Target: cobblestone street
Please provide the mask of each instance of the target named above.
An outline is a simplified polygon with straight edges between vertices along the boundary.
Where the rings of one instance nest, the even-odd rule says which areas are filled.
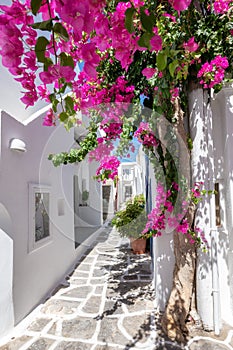
[[[149,254],[133,255],[130,250],[127,240],[121,239],[114,229],[105,226],[94,244],[77,264],[75,269],[67,278],[67,284],[61,285],[46,302],[38,307],[23,329],[17,331],[17,327],[10,341],[0,346],[0,350],[98,350],[137,349],[152,350],[156,349],[167,350],[189,349],[220,350],[233,349],[230,345],[231,339],[231,329],[220,342],[204,337],[197,337],[190,341],[189,347],[182,348],[177,344],[167,341],[161,336],[156,325],[158,317],[155,307],[155,297],[151,282],[152,277],[151,270],[151,260]]]

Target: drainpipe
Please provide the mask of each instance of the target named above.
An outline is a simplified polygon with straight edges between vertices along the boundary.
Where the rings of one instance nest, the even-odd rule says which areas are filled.
[[[212,269],[212,285],[213,291],[212,289],[213,301],[213,307],[214,327],[214,331],[216,335],[220,335],[220,312],[219,291],[219,281],[218,260],[218,254],[217,250],[218,244],[218,232],[216,229],[212,229],[211,232],[211,249]]]

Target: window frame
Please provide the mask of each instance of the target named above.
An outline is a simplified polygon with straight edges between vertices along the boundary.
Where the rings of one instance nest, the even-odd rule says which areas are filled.
[[[31,252],[48,244],[51,243],[52,239],[52,235],[51,214],[51,187],[46,185],[37,184],[31,183],[29,183],[29,211],[28,209],[29,217],[29,231],[28,248],[28,252]],[[47,194],[49,195],[48,200],[48,210],[46,207],[45,211],[46,210],[49,222],[48,225],[49,235],[45,236],[38,240],[36,240],[36,194]],[[43,201],[42,204],[44,204]]]

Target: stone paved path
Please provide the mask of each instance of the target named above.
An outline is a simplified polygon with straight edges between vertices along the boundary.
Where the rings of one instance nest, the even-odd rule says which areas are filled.
[[[120,349],[151,350],[172,350],[185,349],[196,350],[200,349],[209,350],[233,350],[230,346],[232,339],[230,331],[226,334],[226,340],[217,341],[203,337],[195,337],[186,347],[182,347],[165,339],[159,332],[157,324],[158,320],[158,314],[155,309],[155,297],[151,282],[151,260],[149,254],[133,255],[129,248],[128,241],[120,238],[114,229],[106,227],[102,231],[94,245],[80,260],[72,274],[67,277],[67,286],[60,286],[59,290],[33,313],[33,317],[28,317],[30,321],[22,330],[22,326],[7,343],[0,346],[0,350],[116,350]]]

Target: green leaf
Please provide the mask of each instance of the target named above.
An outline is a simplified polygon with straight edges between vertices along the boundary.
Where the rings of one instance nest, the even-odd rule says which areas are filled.
[[[62,83],[64,84],[60,87],[59,92],[60,94],[64,94],[67,87],[67,84],[66,83]]]
[[[52,103],[52,108],[55,113],[57,113],[57,105],[59,104],[59,100],[55,99]]]
[[[38,29],[44,31],[51,31],[53,27],[53,23],[51,19],[46,21],[41,22],[37,22],[31,25],[30,26],[35,29]]]
[[[179,65],[178,60],[175,60],[171,62],[168,67],[169,69],[169,70],[171,77],[174,77],[174,74],[176,69]]]
[[[191,150],[193,149],[193,142],[190,136],[189,138],[188,136],[187,141],[188,149]]]
[[[133,17],[135,13],[136,10],[135,9],[131,7],[132,8],[128,8],[125,12],[125,26],[129,33],[133,33],[134,32]]]
[[[45,57],[44,58],[44,71],[47,71],[49,66],[53,65],[53,62],[51,58]]]
[[[71,96],[67,96],[64,101],[65,101],[65,106],[67,113],[69,113],[71,116],[74,112],[74,102]]]
[[[33,15],[36,15],[40,8],[42,4],[42,0],[31,0],[31,8]]]
[[[155,110],[156,110],[156,111],[159,115],[163,115],[164,113],[164,111],[161,106],[157,106]]]
[[[150,47],[150,41],[153,36],[153,34],[147,32],[143,34],[138,41],[138,45],[141,47],[145,47],[149,49]]]
[[[53,93],[49,95],[49,99],[51,103],[56,99],[56,95]]]
[[[60,61],[60,65],[63,66],[69,66],[73,68],[74,68],[74,62],[72,57],[64,52],[63,52],[59,55]]]
[[[140,14],[140,17],[143,28],[147,31],[151,33],[152,33],[154,25],[155,25],[155,16],[151,15],[147,16],[143,9]]]
[[[59,118],[61,122],[65,122],[68,118],[68,117],[67,113],[63,112],[61,112],[59,116]]]
[[[49,95],[49,99],[52,104],[52,108],[55,113],[57,112],[57,105],[59,104],[59,100],[56,99],[56,95],[54,93]]]
[[[167,65],[167,56],[164,52],[160,52],[157,54],[156,61],[158,70],[161,71],[165,69]]]
[[[61,23],[57,23],[55,24],[53,29],[55,33],[61,37],[65,42],[68,42],[69,41],[69,37],[68,33],[64,27],[63,27]]]
[[[38,37],[35,47],[35,51],[38,62],[40,62],[44,63],[46,59],[45,58],[45,53],[46,47],[49,43],[49,41],[43,35],[42,37]]]

